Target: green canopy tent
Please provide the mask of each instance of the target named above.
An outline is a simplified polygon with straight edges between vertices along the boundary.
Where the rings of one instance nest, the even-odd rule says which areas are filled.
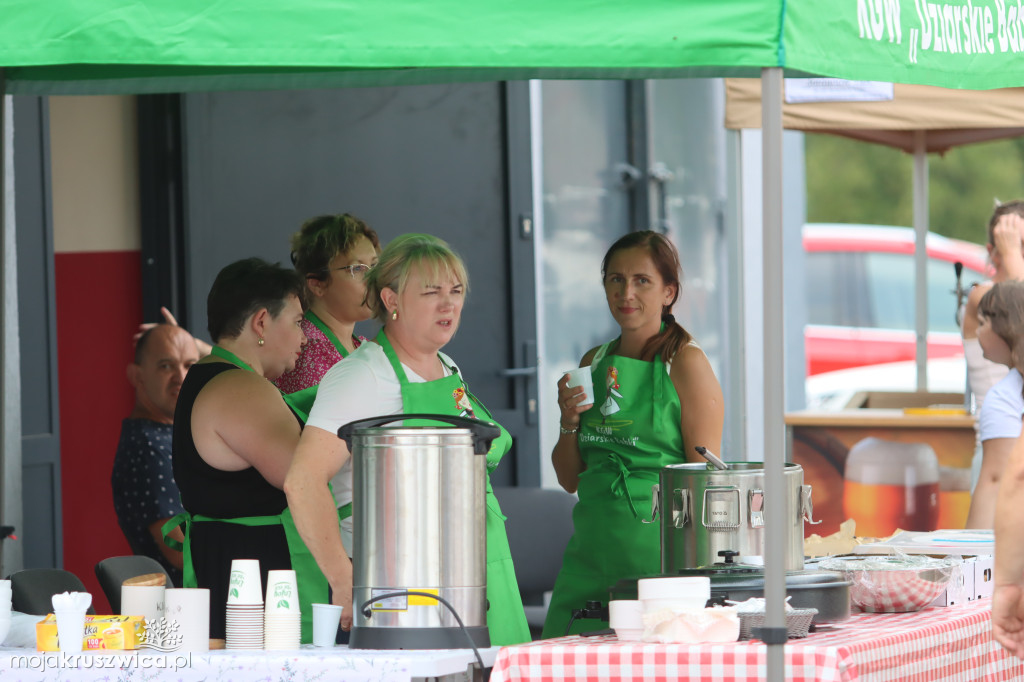
[[[394,0],[372,3],[349,0],[173,0],[0,0],[0,92],[41,94],[142,93],[227,89],[296,88],[538,78],[657,78],[709,76],[761,76],[763,80],[764,284],[764,380],[766,485],[770,491],[784,491],[781,158],[781,75],[816,75],[981,89],[1024,85],[1024,44],[1017,4],[999,0],[935,3],[924,0],[847,0],[838,4],[801,0],[642,0],[614,4],[601,0],[519,0],[513,3],[488,3],[463,0]],[[776,634],[784,629],[783,529],[767,525],[767,622]],[[783,668],[782,647],[768,647],[768,671],[781,680]],[[769,494],[766,501],[768,519],[785,515],[785,495]],[[0,146],[10,143],[6,114],[0,110],[4,128]],[[8,219],[1,203],[0,218]]]

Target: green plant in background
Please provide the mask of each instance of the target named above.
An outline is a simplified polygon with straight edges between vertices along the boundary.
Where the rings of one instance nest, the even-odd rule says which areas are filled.
[[[912,226],[913,217],[912,156],[895,149],[825,134],[807,134],[805,138],[807,190],[807,221]],[[978,243],[985,243],[985,228],[996,198],[1003,201],[1024,197],[1024,137],[953,148],[943,156],[929,155],[929,197],[930,229],[939,234]]]

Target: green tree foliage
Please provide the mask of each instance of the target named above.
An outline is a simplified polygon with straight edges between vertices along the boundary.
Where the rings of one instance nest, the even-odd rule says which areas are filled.
[[[913,179],[912,156],[895,149],[826,134],[806,134],[807,222],[829,222],[911,226],[913,219]],[[943,156],[929,154],[929,200],[930,228],[933,232],[978,243],[985,243],[985,228],[996,199],[1003,201],[1024,197],[1024,137],[983,143],[952,149]]]

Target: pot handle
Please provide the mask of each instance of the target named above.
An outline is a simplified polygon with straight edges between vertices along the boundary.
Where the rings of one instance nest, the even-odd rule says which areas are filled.
[[[501,435],[500,427],[493,423],[471,418],[449,415],[415,413],[417,414],[400,414],[372,417],[354,421],[341,426],[338,430],[338,437],[344,441],[350,451],[352,446],[351,440],[355,430],[366,428],[372,428],[397,421],[413,419],[424,419],[443,422],[452,426],[470,429],[473,440],[474,453],[478,455],[486,455],[493,441]]]
[[[651,488],[652,495],[651,510],[651,516],[650,520],[646,519],[641,519],[642,524],[648,524],[655,523],[658,519],[660,508],[660,484],[654,484]]]
[[[801,505],[800,515],[804,521],[812,525],[816,525],[822,522],[813,520],[813,503],[811,495],[812,489],[812,485],[801,485]]]

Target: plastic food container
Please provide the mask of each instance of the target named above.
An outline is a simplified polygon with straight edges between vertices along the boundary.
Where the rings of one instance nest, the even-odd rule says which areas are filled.
[[[954,559],[919,556],[896,556],[892,557],[833,557],[822,561],[817,565],[821,569],[842,574],[851,583],[850,598],[853,605],[866,612],[909,612],[919,610],[927,606],[942,593],[953,576],[959,562]]]

